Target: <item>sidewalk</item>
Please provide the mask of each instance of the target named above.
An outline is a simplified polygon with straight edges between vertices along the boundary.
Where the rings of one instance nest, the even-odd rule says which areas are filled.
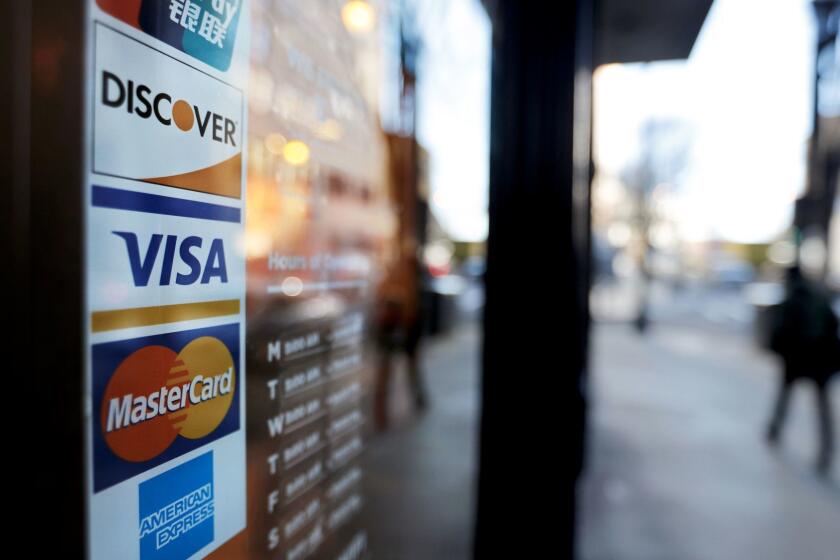
[[[395,398],[394,425],[388,432],[371,438],[366,455],[366,524],[369,528],[370,549],[374,558],[410,560],[471,558],[474,511],[475,479],[477,473],[479,327],[474,323],[466,323],[445,336],[425,342],[422,365],[430,400],[429,410],[416,417],[408,416],[408,390],[404,368],[397,368],[391,393]]]
[[[816,418],[811,387],[796,387],[781,448],[774,452],[763,443],[763,430],[775,390],[776,366],[771,357],[753,348],[748,334],[725,329],[653,325],[647,337],[640,337],[627,325],[613,324],[594,327],[590,393],[589,446],[587,470],[579,490],[580,518],[579,557],[585,560],[728,560],[763,559],[836,560],[840,555],[840,456],[828,481],[818,480],[810,470],[816,447]],[[837,419],[840,415],[840,379],[831,388]]]

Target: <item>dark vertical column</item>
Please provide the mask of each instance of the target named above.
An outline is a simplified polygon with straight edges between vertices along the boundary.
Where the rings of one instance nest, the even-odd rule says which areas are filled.
[[[0,99],[6,100],[0,112],[0,150],[3,155],[0,159],[0,184],[7,188],[3,191],[8,197],[4,204],[0,205],[3,246],[8,271],[15,272],[2,274],[4,294],[15,294],[6,307],[15,322],[20,328],[12,329],[12,348],[23,348],[26,342],[27,322],[28,259],[29,203],[29,94],[30,4],[26,2],[8,2],[8,26],[11,31],[0,35],[0,75],[8,78],[0,81]]]
[[[575,485],[582,463],[584,421],[583,378],[586,361],[588,255],[590,79],[591,4],[585,1],[533,3],[501,0],[490,8],[494,22],[492,77],[489,229],[483,362],[479,489],[475,557],[572,558],[574,553]]]
[[[77,558],[83,554],[85,525],[82,414],[83,335],[82,226],[84,212],[82,182],[83,166],[84,2],[35,0],[28,6],[30,45],[14,55],[27,62],[19,78],[28,91],[28,112],[19,124],[25,129],[18,138],[28,138],[26,173],[27,192],[21,194],[29,213],[14,238],[25,247],[28,270],[22,273],[20,290],[28,292],[26,315],[31,348],[25,367],[17,375],[26,390],[17,398],[21,416],[13,423],[25,432],[25,447],[12,451],[24,465],[25,490],[30,496],[23,507],[32,507],[31,515],[20,514],[21,525],[31,528],[35,536],[31,539],[18,539],[33,556]]]

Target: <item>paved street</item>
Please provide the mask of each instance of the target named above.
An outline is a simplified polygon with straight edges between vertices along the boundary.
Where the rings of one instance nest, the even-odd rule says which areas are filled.
[[[840,549],[840,481],[836,466],[828,481],[817,480],[810,468],[816,445],[816,421],[811,388],[803,386],[795,392],[781,449],[774,453],[765,446],[762,436],[774,389],[776,366],[770,357],[754,348],[745,329],[683,326],[654,324],[647,337],[638,337],[628,325],[614,324],[595,327],[588,471],[580,490],[580,557],[585,560],[741,560],[746,558],[836,560]],[[832,387],[835,408],[840,407],[840,379]]]
[[[795,390],[780,450],[770,450],[763,441],[764,426],[775,390],[776,365],[772,357],[754,347],[747,321],[697,319],[704,306],[685,305],[681,315],[661,309],[647,336],[639,337],[627,323],[596,324],[594,328],[588,467],[580,491],[579,559],[586,560],[837,560],[840,547],[840,455],[827,481],[816,478],[811,467],[816,447],[816,423],[812,388],[804,384]],[[433,407],[423,416],[410,415],[404,370],[397,372],[392,389],[396,419],[394,429],[371,440],[368,454],[368,516],[375,526],[370,532],[371,549],[382,559],[469,558],[473,521],[480,331],[473,322],[458,327],[451,336],[430,340],[423,360]],[[832,399],[840,419],[840,381],[832,385]]]
[[[700,281],[687,282],[679,288],[664,282],[654,281],[650,287],[648,303],[648,312],[652,321],[661,324],[689,326],[707,326],[718,328],[745,330],[750,328],[754,315],[754,310],[746,296],[747,290],[744,286],[716,287]],[[600,282],[592,288],[592,315],[606,322],[616,321],[623,322],[630,321],[636,316],[640,288],[631,281]]]

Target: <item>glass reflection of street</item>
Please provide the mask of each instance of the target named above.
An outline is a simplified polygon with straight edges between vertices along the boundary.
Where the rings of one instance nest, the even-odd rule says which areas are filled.
[[[653,325],[643,338],[626,324],[605,321],[594,328],[590,395],[594,403],[590,421],[588,469],[580,489],[580,557],[585,560],[632,558],[700,558],[733,559],[751,557],[778,560],[797,557],[829,560],[835,557],[840,513],[840,479],[837,468],[825,479],[814,478],[812,466],[818,443],[813,388],[805,383],[795,389],[781,448],[773,453],[764,443],[764,431],[776,390],[777,360],[753,343],[751,324],[722,314],[709,319],[709,308],[731,309],[731,293],[708,293],[701,304],[663,320],[668,306],[653,311]],[[840,383],[831,388],[833,401],[840,402]]]

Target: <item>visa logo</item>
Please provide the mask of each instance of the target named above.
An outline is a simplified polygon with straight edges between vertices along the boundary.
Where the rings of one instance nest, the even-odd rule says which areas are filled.
[[[178,285],[192,285],[198,281],[202,284],[208,284],[214,277],[222,283],[228,283],[224,244],[221,238],[212,239],[205,251],[204,240],[198,236],[188,236],[181,239],[174,235],[153,234],[141,255],[139,239],[135,233],[124,231],[111,232],[124,241],[133,279],[134,286],[148,286],[157,263],[161,261],[159,281],[159,285],[166,286],[172,282],[174,272],[174,282]]]

